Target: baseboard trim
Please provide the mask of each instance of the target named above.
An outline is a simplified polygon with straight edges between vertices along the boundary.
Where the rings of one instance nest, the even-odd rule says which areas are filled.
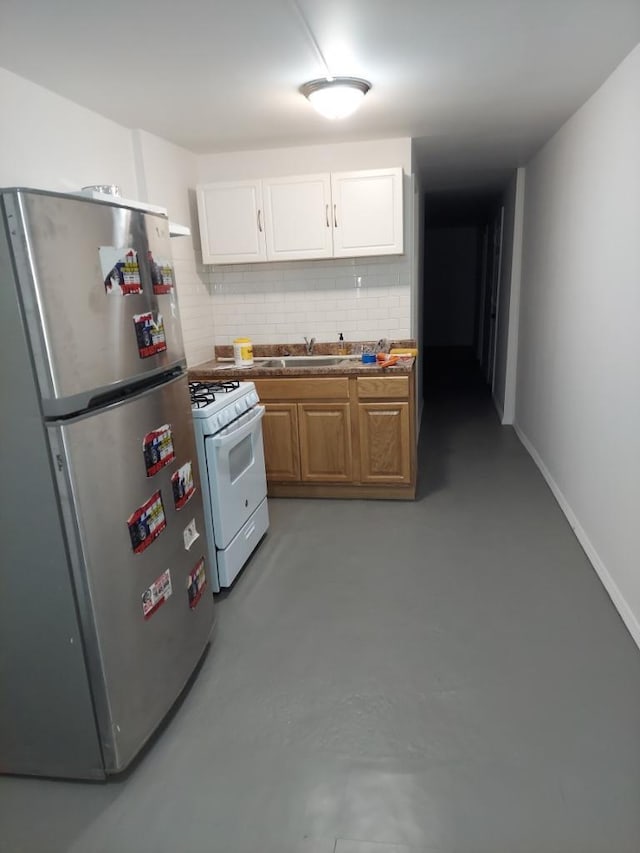
[[[375,485],[340,483],[334,484],[290,482],[275,483],[267,481],[267,496],[283,498],[319,498],[342,499],[401,500],[413,501],[416,497],[416,485],[395,485],[391,484]]]
[[[631,609],[608,569],[607,569],[567,500],[544,463],[535,447],[516,422],[513,426],[518,437],[532,458],[547,483],[599,578],[606,590],[625,625],[638,647],[640,648],[640,622]]]

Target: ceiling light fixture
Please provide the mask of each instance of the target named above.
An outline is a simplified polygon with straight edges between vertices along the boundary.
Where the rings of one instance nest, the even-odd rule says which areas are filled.
[[[366,94],[371,88],[371,84],[364,79],[352,77],[328,77],[310,81],[300,86],[300,91],[310,102],[317,112],[329,119],[339,119],[347,117],[357,110]]]

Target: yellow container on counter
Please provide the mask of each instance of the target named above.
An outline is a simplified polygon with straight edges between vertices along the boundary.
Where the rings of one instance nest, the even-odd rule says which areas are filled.
[[[400,358],[406,358],[417,357],[418,352],[417,348],[411,347],[395,347],[390,350],[390,355],[396,355]]]
[[[251,340],[245,337],[236,338],[233,342],[234,361],[237,367],[249,367],[253,365],[253,348]]]

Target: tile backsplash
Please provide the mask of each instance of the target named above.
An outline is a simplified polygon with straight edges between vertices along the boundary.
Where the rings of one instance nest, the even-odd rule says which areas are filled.
[[[377,339],[383,337],[402,339],[410,336],[410,300],[411,268],[409,256],[404,255],[377,257],[203,267],[203,279],[208,282],[213,304],[213,327],[216,344],[230,344],[237,336],[249,336],[254,343],[296,342],[313,336],[322,341],[334,341],[341,331],[347,341]]]

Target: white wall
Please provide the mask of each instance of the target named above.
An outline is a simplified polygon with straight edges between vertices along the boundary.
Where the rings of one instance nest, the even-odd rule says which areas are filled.
[[[544,473],[632,633],[640,645],[640,541],[638,520],[640,493],[640,45],[527,166],[521,289],[516,427]]]
[[[131,133],[128,129],[24,79],[0,67],[0,114],[3,118],[0,136],[0,186],[24,186],[66,192],[76,191],[83,186],[103,183],[120,185],[123,197],[136,198],[138,191],[134,165]]]
[[[171,238],[172,248],[186,356],[190,366],[213,358],[213,304],[209,279],[202,271],[195,190],[197,171],[197,158],[193,153],[144,131],[136,130],[132,132],[139,186],[139,199],[162,205],[168,208],[172,220],[191,227],[192,236]]]
[[[513,424],[515,419],[517,384],[517,370],[522,258],[522,249],[524,222],[525,177],[526,173],[524,167],[518,167],[515,178],[515,187],[513,229],[511,236],[510,276],[506,283],[509,290],[508,306],[501,301],[501,310],[504,314],[501,319],[503,333],[506,332],[506,352],[504,341],[501,334],[501,357],[504,361],[504,393],[502,403],[502,424]]]
[[[216,343],[227,344],[240,335],[248,335],[257,343],[280,342],[301,342],[304,336],[314,336],[320,340],[336,340],[340,331],[351,341],[387,338],[408,338],[411,334],[411,297],[413,258],[413,195],[411,185],[411,139],[397,139],[203,155],[198,158],[199,182],[205,182],[400,166],[404,169],[405,254],[400,256],[206,267],[213,292],[215,336]]]
[[[5,118],[0,136],[0,186],[24,186],[72,193],[87,184],[112,183],[120,186],[123,197],[144,200],[168,207],[171,218],[184,224],[190,224],[194,233],[198,234],[193,199],[196,177],[196,160],[193,154],[144,132],[132,131],[18,76],[0,67],[0,112]],[[212,305],[208,283],[198,275],[193,243],[189,237],[172,239],[178,293],[188,362],[193,364],[211,357],[213,350]]]
[[[507,362],[509,354],[509,322],[511,306],[511,285],[514,269],[514,239],[516,232],[516,189],[518,185],[518,171],[515,170],[502,198],[504,217],[502,224],[502,262],[500,272],[500,282],[498,286],[498,299],[495,366],[492,391],[496,407],[503,419],[507,379]],[[512,351],[511,358],[516,357]],[[522,247],[516,247],[520,252]],[[516,256],[516,266],[518,261]]]
[[[390,166],[402,166],[407,174],[411,174],[412,158],[410,137],[383,140],[325,144],[250,151],[242,151],[202,155],[198,157],[198,177],[200,182],[207,182],[268,177],[278,177],[319,172],[382,168]]]

